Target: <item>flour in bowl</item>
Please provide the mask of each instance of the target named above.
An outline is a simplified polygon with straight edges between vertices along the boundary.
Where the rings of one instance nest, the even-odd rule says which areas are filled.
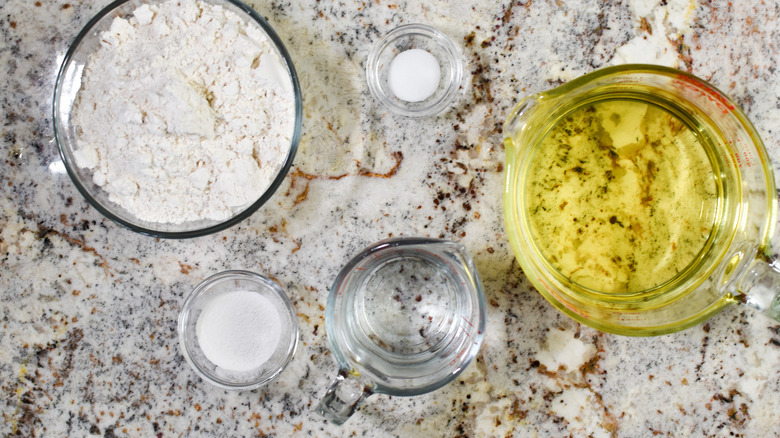
[[[175,224],[203,219],[221,221],[231,217],[257,200],[272,182],[288,155],[295,124],[295,103],[291,80],[281,58],[262,29],[220,6],[194,0],[169,0],[158,4],[139,6],[129,18],[114,18],[110,29],[100,34],[100,46],[86,63],[73,113],[73,124],[77,127],[78,147],[75,153],[76,165],[93,171],[93,181],[107,192],[110,199],[141,220]]]

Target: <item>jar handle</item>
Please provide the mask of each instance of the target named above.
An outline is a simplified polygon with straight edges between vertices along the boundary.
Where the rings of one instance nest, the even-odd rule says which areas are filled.
[[[372,387],[361,382],[357,377],[357,373],[351,372],[341,368],[337,377],[333,380],[328,389],[316,408],[316,412],[336,425],[340,425],[347,421],[355,411],[359,403],[365,398],[373,393]]]
[[[764,261],[756,258],[741,277],[737,286],[738,291],[742,294],[738,298],[741,302],[763,313],[773,319],[780,321],[780,271],[775,268]]]

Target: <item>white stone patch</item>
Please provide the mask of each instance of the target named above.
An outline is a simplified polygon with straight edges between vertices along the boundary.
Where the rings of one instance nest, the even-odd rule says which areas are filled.
[[[563,369],[570,371],[576,371],[596,354],[596,349],[594,345],[588,344],[577,338],[575,338],[572,332],[561,330],[552,330],[546,340],[545,349],[539,352],[536,359],[550,371],[554,372]]]
[[[168,286],[176,282],[181,280],[184,275],[182,272],[182,267],[179,256],[160,256],[152,259],[151,264],[154,277],[158,281],[163,285]]]
[[[520,425],[510,419],[509,414],[513,407],[515,399],[512,397],[506,397],[491,403],[490,402],[488,407],[480,412],[475,421],[475,431],[477,436],[483,436],[488,437],[498,436],[502,437],[507,436],[511,436],[512,432],[516,432]]]
[[[612,65],[617,65],[631,63],[643,63],[661,65],[678,68],[679,60],[678,54],[672,42],[690,30],[696,4],[695,0],[668,0],[663,7],[660,0],[630,0],[629,4],[634,16],[636,36],[624,45],[618,48],[611,62]],[[651,32],[640,29],[644,18],[651,27]]]
[[[603,416],[603,411],[592,408],[598,404],[598,402],[591,391],[585,388],[569,388],[563,392],[552,401],[551,406],[552,412],[568,421],[570,425],[569,431],[576,430],[575,436],[587,436],[597,438],[609,438],[612,434],[602,426]]]

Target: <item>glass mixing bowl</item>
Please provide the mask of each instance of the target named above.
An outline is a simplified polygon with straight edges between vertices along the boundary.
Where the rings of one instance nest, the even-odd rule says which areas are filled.
[[[65,55],[56,81],[53,104],[54,134],[64,166],[76,187],[92,206],[108,218],[134,231],[151,236],[166,238],[187,238],[200,236],[223,230],[247,218],[269,200],[286,176],[293,161],[301,137],[302,109],[301,91],[292,61],[282,42],[270,25],[254,10],[239,0],[200,0],[219,6],[240,16],[247,25],[256,25],[265,33],[282,62],[286,75],[291,83],[294,102],[294,114],[293,131],[285,159],[277,167],[270,183],[258,198],[244,207],[233,210],[231,216],[224,220],[193,220],[182,223],[166,223],[143,220],[109,199],[108,193],[93,181],[92,171],[77,165],[74,156],[75,151],[79,150],[78,126],[74,126],[72,115],[81,85],[82,74],[87,60],[99,47],[101,34],[110,28],[115,17],[129,18],[137,8],[145,4],[158,4],[162,1],[119,0],[109,5],[92,18],[78,35]]]

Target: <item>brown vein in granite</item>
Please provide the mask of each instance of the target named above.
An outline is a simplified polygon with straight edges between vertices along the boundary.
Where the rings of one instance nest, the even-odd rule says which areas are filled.
[[[39,223],[36,231],[26,227],[20,229],[20,233],[33,233],[36,237],[36,239],[46,244],[50,237],[55,236],[60,238],[71,245],[77,247],[83,251],[94,255],[99,261],[98,265],[103,269],[107,277],[113,277],[113,274],[106,258],[99,254],[95,248],[87,245],[85,241],[71,236],[65,233]]]
[[[777,337],[772,337],[769,342],[771,344],[775,346],[776,347],[780,347],[780,325],[775,325],[777,326],[769,327],[769,328]]]
[[[284,219],[282,219],[282,223],[279,225],[274,225],[269,228],[269,231],[274,234],[281,234],[293,242],[296,246],[292,249],[292,253],[296,252],[300,249],[302,245],[302,240],[293,238],[291,234],[287,230],[287,221]],[[279,243],[281,241],[272,235],[273,242]],[[271,277],[276,281],[278,282],[275,278]]]
[[[370,178],[390,178],[397,174],[403,160],[403,154],[399,150],[390,154],[395,161],[391,169],[383,173],[365,168],[360,161],[355,160],[358,168],[356,174],[344,173],[339,175],[331,176],[320,175],[307,173],[298,168],[288,174],[291,182],[285,196],[289,197],[294,196],[293,207],[308,199],[308,195],[310,188],[310,182],[317,179],[338,180],[351,175]],[[272,226],[269,229],[270,233],[281,234],[296,244],[291,253],[297,252],[302,247],[302,241],[293,237],[286,229],[287,222],[283,219],[281,224]],[[295,192],[300,180],[306,181],[304,187]],[[274,236],[273,238],[274,242],[280,242]],[[332,128],[328,122],[329,129],[333,129]]]
[[[682,65],[687,72],[693,73],[693,59],[691,49],[684,41],[684,37],[681,35],[676,38],[667,38],[676,50],[678,57]]]
[[[55,236],[60,238],[69,244],[78,248],[84,252],[89,253],[96,257],[99,261],[98,265],[103,269],[107,277],[113,277],[113,274],[106,258],[99,253],[95,248],[88,245],[84,240],[73,237],[66,233],[47,226],[41,223],[37,223],[37,230],[33,230],[29,228],[25,227],[20,230],[21,233],[28,232],[35,234],[36,239],[45,243],[50,237]],[[64,225],[71,226],[66,217],[63,213],[60,217],[60,222]]]
[[[751,419],[748,404],[744,402],[739,402],[737,398],[744,398],[744,396],[739,390],[732,388],[725,394],[718,392],[713,395],[709,402],[705,403],[705,408],[709,411],[713,411],[714,407],[714,402],[718,402],[726,411],[719,411],[724,413],[729,422],[735,427],[740,428],[745,426]],[[707,353],[710,342],[709,335],[711,328],[709,323],[706,323],[701,327],[705,334],[702,340],[702,344],[700,351],[702,358],[695,368],[698,382],[702,379],[702,369],[707,361]],[[737,333],[741,339],[740,341],[747,349],[748,343],[738,328]],[[780,325],[770,328],[774,333],[780,334]],[[686,415],[686,411],[682,410],[683,414]],[[774,343],[774,338],[769,343]],[[723,422],[720,424],[724,425],[727,423]],[[776,345],[780,346],[780,341]]]
[[[72,365],[75,352],[84,336],[83,330],[77,328],[70,331],[64,339],[55,341],[43,346],[37,346],[33,351],[22,363],[19,374],[19,379],[16,386],[3,387],[8,394],[8,404],[15,403],[15,410],[11,423],[11,435],[36,437],[36,428],[44,425],[38,415],[46,410],[44,397],[52,404],[54,399],[43,386],[47,383],[52,387],[62,387],[73,369]],[[61,366],[55,366],[49,353],[61,347],[65,354]],[[45,382],[40,371],[46,366],[51,370],[51,375],[56,380],[52,383]]]
[[[649,35],[653,35],[653,31],[652,26],[646,17],[641,17],[640,20],[640,30],[649,34]]]
[[[601,344],[600,340],[603,334],[598,334],[593,336],[594,345],[596,346],[596,353],[577,370],[567,370],[564,365],[556,371],[549,371],[546,366],[535,361],[531,366],[537,368],[537,372],[550,378],[556,381],[560,387],[565,390],[572,387],[588,390],[596,401],[596,408],[601,411],[602,417],[600,426],[614,437],[618,437],[619,418],[613,414],[605,403],[601,395],[593,386],[588,376],[593,376],[598,377],[606,374],[606,371],[601,370],[600,363],[601,356],[604,352],[604,348]],[[579,329],[574,335],[575,339],[580,337]],[[553,395],[551,393],[544,397],[551,400]]]
[[[511,21],[514,10],[515,5],[523,6],[528,13],[532,4],[534,0],[529,0],[524,3],[520,2],[511,2],[504,12],[501,18],[502,24],[507,24]]]
[[[361,176],[373,178],[390,178],[396,174],[400,167],[401,163],[403,160],[403,155],[401,151],[396,151],[391,153],[392,158],[395,160],[395,165],[388,171],[384,173],[369,170],[363,167],[361,162],[356,160],[357,162],[358,170],[357,174]]]
[[[749,414],[749,409],[746,403],[742,402],[738,407],[735,398],[744,396],[736,389],[731,389],[727,395],[716,393],[711,400],[720,402],[721,404],[728,405],[727,412],[727,417],[732,424],[737,427],[743,427],[751,418]],[[708,403],[709,407],[712,405]]]
[[[485,179],[484,174],[493,170],[503,171],[503,164],[490,161],[480,163],[483,143],[502,144],[492,140],[501,133],[501,123],[494,114],[493,107],[494,98],[491,86],[491,59],[483,59],[484,49],[492,45],[494,37],[476,44],[476,31],[472,31],[464,37],[464,46],[471,49],[469,65],[473,66],[471,73],[471,97],[455,114],[458,123],[452,124],[452,129],[457,133],[448,158],[441,158],[434,166],[445,179],[445,186],[436,187],[436,181],[428,174],[429,186],[435,190],[436,195],[432,200],[435,210],[448,211],[448,204],[458,209],[450,210],[455,216],[447,221],[444,231],[461,238],[466,236],[464,229],[472,218],[479,219],[481,215],[476,209]],[[481,105],[487,106],[487,114],[480,126],[468,127],[479,131],[479,138],[476,144],[469,144],[468,133],[460,132],[468,114],[476,107]],[[452,168],[459,169],[458,173],[452,171]],[[444,238],[444,232],[438,236]]]
[[[447,205],[457,206],[457,216],[447,221],[444,230],[460,238],[467,236],[463,230],[471,219],[478,219],[482,216],[477,209],[485,182],[485,174],[493,172],[502,173],[504,164],[491,156],[483,157],[483,144],[502,144],[497,138],[501,132],[501,123],[494,113],[493,108],[490,104],[493,100],[488,74],[489,70],[489,62],[474,71],[473,87],[480,89],[474,93],[474,103],[468,103],[454,115],[459,123],[453,124],[452,129],[457,133],[448,157],[443,157],[433,165],[445,178],[445,187],[434,187],[435,180],[428,174],[429,186],[436,189],[436,195],[432,200],[435,210],[447,211]],[[470,143],[468,133],[460,132],[466,120],[465,114],[469,114],[476,105],[487,105],[485,117],[479,126],[472,126],[468,129],[478,130],[478,139],[474,144]],[[476,50],[473,55],[477,64],[481,62]],[[452,168],[458,169],[460,172],[453,172]],[[442,232],[439,237],[446,237]]]
[[[490,70],[490,63],[482,61],[480,54],[475,49],[472,53],[472,62],[469,64],[474,66],[471,72],[472,76],[472,100],[475,105],[485,102],[492,103],[494,99],[490,87],[491,82],[488,73]],[[476,31],[473,31],[464,38],[465,48],[475,48],[474,44],[476,37]],[[490,38],[492,39],[482,41],[479,46],[484,49],[492,45],[495,37]]]
[[[709,343],[709,337],[710,327],[709,323],[705,323],[702,328],[705,333],[705,335],[702,340],[702,345],[699,351],[701,355],[701,361],[696,365],[695,369],[697,378],[696,377],[696,381],[700,381],[702,378],[701,371],[706,361],[706,354]]]
[[[356,174],[346,173],[333,176],[317,175],[304,172],[298,167],[292,172],[289,175],[291,181],[290,186],[285,196],[292,196],[299,180],[305,180],[305,186],[295,194],[294,205],[297,205],[307,199],[309,190],[310,181],[317,179],[338,180],[351,175],[372,178],[391,178],[397,173],[403,160],[403,154],[399,150],[391,153],[392,158],[395,160],[395,164],[386,173],[379,172],[365,168],[359,160],[355,160],[358,168]]]

